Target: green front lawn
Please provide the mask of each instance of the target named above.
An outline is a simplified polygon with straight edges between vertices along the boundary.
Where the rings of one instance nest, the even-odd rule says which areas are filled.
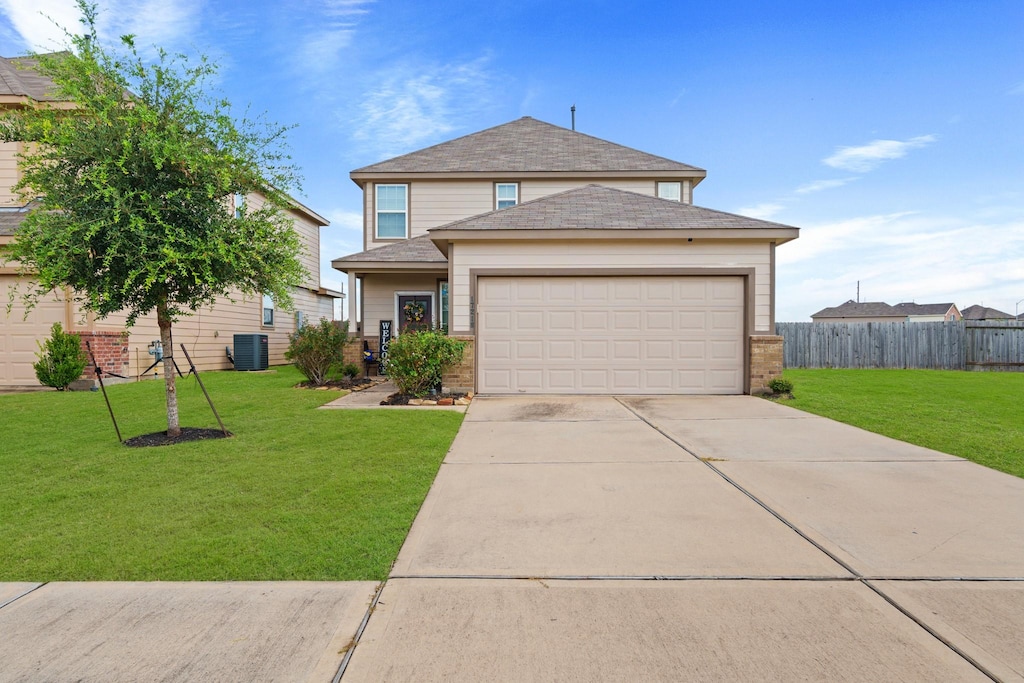
[[[294,389],[301,376],[289,366],[267,374],[212,372],[202,376],[233,438],[151,448],[128,448],[118,444],[100,393],[42,393],[0,396],[0,581],[109,580],[381,580],[385,578],[463,417],[458,412],[409,410],[319,411],[316,407],[339,396],[339,392]],[[108,391],[124,437],[165,430],[162,380],[109,387]],[[193,377],[178,383],[183,426],[216,427],[215,421]]]
[[[788,405],[898,439],[966,458],[980,464],[1024,478],[1024,373],[936,371],[928,370],[816,370],[790,369],[783,375],[794,383],[794,398]]]

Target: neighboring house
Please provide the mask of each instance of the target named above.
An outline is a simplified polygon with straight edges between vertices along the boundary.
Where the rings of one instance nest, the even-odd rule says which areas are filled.
[[[894,306],[883,302],[857,302],[849,300],[839,306],[822,309],[811,316],[813,322],[821,323],[830,322],[938,322],[959,320],[963,317],[953,303],[931,304],[901,303]]]
[[[979,305],[973,305],[963,309],[962,314],[964,320],[981,321],[1010,321],[1014,320],[1014,315],[992,308]]]
[[[963,316],[953,303],[926,304],[908,303],[901,303],[892,307],[895,311],[905,315],[908,322],[949,322],[961,320]]]
[[[390,322],[396,333],[410,323],[440,325],[468,344],[467,360],[448,384],[485,393],[587,393],[606,394],[713,393],[732,394],[761,389],[767,380],[762,364],[775,353],[781,370],[781,338],[774,337],[775,247],[798,237],[798,228],[693,206],[693,189],[707,175],[704,170],[526,117],[518,120],[353,171],[350,176],[364,191],[364,251],[333,260],[333,267],[349,275],[349,320],[359,321],[358,334],[374,349],[379,345],[381,322]]]
[[[856,302],[851,299],[839,306],[826,308],[819,311],[811,316],[812,321],[820,323],[827,322],[902,322],[906,320],[906,314],[895,311],[893,306],[883,302]]]
[[[298,202],[292,202],[290,215],[304,246],[301,261],[308,272],[307,280],[293,292],[295,311],[276,310],[272,301],[263,299],[219,299],[217,303],[179,321],[173,328],[174,342],[185,344],[200,370],[232,368],[224,348],[232,346],[234,333],[266,333],[268,337],[271,364],[283,363],[289,335],[295,331],[298,317],[315,321],[322,317],[333,318],[333,302],[338,293],[321,288],[319,276],[319,230],[329,222]],[[31,366],[36,359],[37,342],[48,336],[52,324],[59,321],[66,330],[84,333],[111,355],[109,343],[126,330],[124,314],[115,314],[99,321],[86,314],[64,292],[44,298],[26,317],[18,298],[10,315],[0,308],[0,387],[39,386]],[[31,69],[32,60],[0,58],[0,108],[29,106],[38,102],[55,103],[48,94],[53,84]],[[22,143],[0,143],[0,256],[4,246],[13,242],[15,233],[29,210],[11,190],[19,177],[16,157]],[[139,319],[128,331],[127,348],[120,344],[110,363],[100,359],[103,369],[134,377],[153,362],[148,351],[149,344],[160,337],[154,314]],[[0,307],[6,305],[13,290],[25,291],[32,283],[19,275],[14,265],[0,263]],[[251,195],[244,200],[256,204],[263,200],[257,195]],[[179,367],[188,370],[179,350]]]

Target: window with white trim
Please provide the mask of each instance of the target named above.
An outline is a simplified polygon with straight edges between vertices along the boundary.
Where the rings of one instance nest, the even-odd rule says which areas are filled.
[[[657,182],[657,196],[660,198],[678,202],[682,200],[681,183],[677,181],[675,182]]]
[[[245,205],[245,194],[236,191],[233,196],[233,201],[234,217],[237,219],[242,217],[243,212]]]
[[[405,239],[408,235],[408,185],[402,184],[393,185],[375,185],[376,227],[376,237],[388,239]]]
[[[271,295],[265,293],[262,297],[262,304],[263,326],[269,327],[274,325],[274,301]]]
[[[502,209],[514,206],[519,203],[519,183],[497,183],[495,186],[495,202],[496,209]]]

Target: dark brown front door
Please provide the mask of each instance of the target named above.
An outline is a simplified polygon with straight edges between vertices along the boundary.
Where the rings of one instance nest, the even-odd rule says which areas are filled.
[[[433,325],[431,298],[429,294],[398,295],[398,326],[400,331],[430,329]]]

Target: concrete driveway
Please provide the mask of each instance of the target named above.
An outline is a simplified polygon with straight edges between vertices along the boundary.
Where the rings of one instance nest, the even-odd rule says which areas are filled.
[[[98,583],[0,584],[0,682],[49,680],[516,681],[665,680],[1024,681],[1024,481],[948,455],[914,447],[751,397],[479,397],[473,402],[384,588],[368,583]]]
[[[344,681],[408,680],[1024,680],[1024,482],[948,455],[923,449],[751,397],[482,397],[475,400],[395,565],[343,677]]]

